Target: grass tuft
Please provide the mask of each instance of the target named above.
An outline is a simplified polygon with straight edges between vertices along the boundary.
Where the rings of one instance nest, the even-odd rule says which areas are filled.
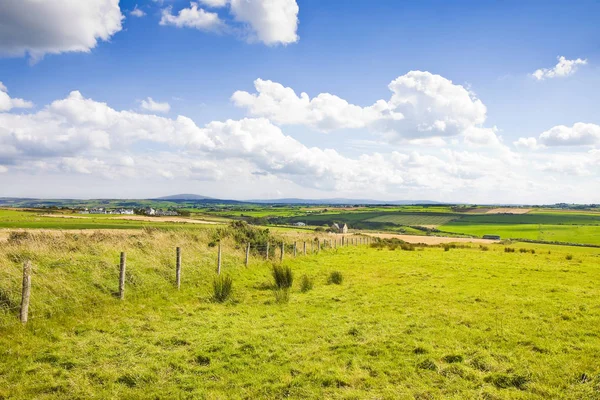
[[[313,289],[314,285],[314,282],[312,278],[306,275],[303,275],[301,281],[301,286],[300,288],[301,292],[305,293]]]
[[[288,289],[292,287],[293,279],[293,273],[291,267],[287,266],[277,265],[273,265],[272,273],[275,283],[276,288],[281,289]]]
[[[233,281],[231,277],[227,275],[220,275],[215,277],[213,281],[213,298],[212,296],[213,301],[221,303],[226,301],[230,296],[232,292],[232,287]]]
[[[341,272],[337,271],[332,271],[334,272],[331,272],[327,280],[328,284],[333,284],[340,285],[343,281],[343,276]]]

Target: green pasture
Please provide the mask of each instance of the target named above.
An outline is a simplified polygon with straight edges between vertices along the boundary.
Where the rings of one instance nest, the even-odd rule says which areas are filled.
[[[125,398],[292,399],[432,398],[465,399],[594,399],[600,392],[600,307],[600,250],[516,243],[514,253],[506,253],[502,245],[448,249],[433,247],[410,251],[354,247],[323,251],[318,255],[284,259],[295,275],[288,302],[275,302],[269,263],[253,256],[249,268],[243,267],[243,250],[225,241],[223,272],[233,277],[233,298],[223,304],[210,301],[217,249],[206,246],[211,236],[206,232],[181,232],[149,231],[141,234],[43,236],[6,243],[0,250],[0,398],[23,399]],[[22,262],[26,257],[34,262],[31,311],[32,320],[22,328],[16,318]],[[128,268],[125,301],[116,300],[119,250],[128,252]],[[182,290],[174,288],[174,246],[183,248]],[[300,292],[300,280],[304,274],[315,284],[312,290]],[[338,271],[344,276],[341,285],[327,283],[331,272]]]
[[[388,222],[400,225],[412,226],[435,225],[442,225],[460,217],[457,216],[449,215],[428,215],[408,213],[391,213],[388,215],[383,215],[367,219],[364,221],[379,222]]]
[[[500,235],[502,239],[526,239],[553,242],[551,241],[585,244],[600,244],[600,226],[588,225],[553,225],[531,224],[492,224],[494,223],[481,224],[463,223],[461,219],[438,227],[440,231],[444,232],[464,234],[480,237],[487,234],[494,235]]]

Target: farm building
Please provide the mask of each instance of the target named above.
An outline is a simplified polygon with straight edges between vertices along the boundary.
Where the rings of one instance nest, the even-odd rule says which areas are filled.
[[[333,223],[331,227],[331,231],[335,233],[340,233],[344,234],[348,232],[348,228],[347,224],[342,224],[344,225],[340,227],[340,225],[336,223]]]
[[[498,235],[483,235],[483,239],[498,240],[500,240],[500,236]]]
[[[154,215],[156,214],[156,210],[150,207],[147,207],[145,210],[145,214],[148,215]]]
[[[294,225],[292,226],[296,226],[301,227],[301,226],[305,226],[307,225],[303,222],[296,222],[292,224]]]

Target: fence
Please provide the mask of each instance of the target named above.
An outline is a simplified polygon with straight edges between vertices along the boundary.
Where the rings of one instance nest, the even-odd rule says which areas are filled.
[[[301,256],[317,255],[322,252],[331,251],[343,247],[367,245],[371,244],[373,239],[365,236],[345,238],[318,239],[311,241],[298,241],[287,243],[283,241],[277,242],[268,242],[260,244],[253,244],[247,243],[245,247],[243,265],[249,268],[252,260],[256,258],[274,262],[283,262],[287,257],[294,258]],[[22,285],[20,289],[20,304],[15,304],[9,299],[14,296],[7,295],[5,291],[0,291],[0,305],[10,313],[17,312],[21,323],[25,325],[30,320],[29,310],[31,295],[35,296],[35,290],[32,291],[33,271],[33,266],[31,260],[25,260],[23,264],[23,274]],[[127,252],[121,252],[119,263],[118,292],[114,294],[122,301],[126,300]],[[182,247],[175,247],[175,258],[174,285],[178,291],[182,284],[182,261],[184,256]],[[224,248],[219,242],[216,246],[216,274],[221,274],[223,268]],[[43,299],[48,302],[53,299]]]

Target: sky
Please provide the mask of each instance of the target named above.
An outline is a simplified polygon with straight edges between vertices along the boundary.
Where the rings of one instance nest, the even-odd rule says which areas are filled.
[[[417,2],[337,0],[86,0],[0,0],[0,197],[83,198],[149,198],[186,192],[228,199],[321,198],[351,198],[505,204],[600,203],[600,1],[421,1]]]

